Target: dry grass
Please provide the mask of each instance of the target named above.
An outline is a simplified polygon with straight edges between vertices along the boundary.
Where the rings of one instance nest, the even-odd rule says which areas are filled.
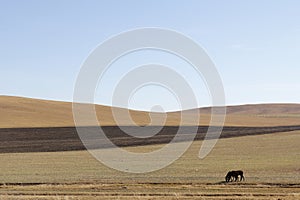
[[[196,198],[213,199],[300,199],[300,153],[300,131],[293,132],[270,134],[269,135],[251,136],[223,139],[219,140],[213,151],[203,161],[197,158],[198,153],[201,142],[197,140],[182,157],[170,166],[155,172],[144,174],[135,174],[123,173],[107,168],[92,157],[85,151],[44,153],[16,153],[0,154],[0,182],[7,184],[0,187],[0,199],[100,199],[116,199],[120,198],[125,199],[188,199]],[[232,169],[242,169],[245,173],[246,181],[242,183],[225,184],[222,182],[227,171]],[[139,147],[127,147],[128,150],[140,152],[158,148],[162,145],[154,145]],[[8,183],[46,183],[41,185],[30,185],[26,186],[10,185]]]
[[[94,184],[75,184],[53,185],[47,184],[35,186],[5,186],[1,188],[0,199],[292,199],[298,199],[300,196],[300,188],[293,186],[262,184],[180,184],[129,184],[104,184],[96,183]]]
[[[144,174],[134,174],[118,172],[107,167],[96,160],[86,151],[51,152],[29,153],[10,153],[0,154],[0,199],[121,199],[300,199],[300,131],[220,139],[212,152],[203,160],[198,159],[198,154],[202,141],[196,141],[182,157],[168,167],[155,172]],[[74,126],[70,103],[0,96],[0,127],[47,127]],[[256,106],[248,106],[232,107],[226,119],[226,125],[265,126],[299,125],[299,105],[258,105]],[[227,170],[241,169],[245,171],[246,182],[225,184],[223,180]],[[111,113],[111,107],[97,106],[97,112],[102,125],[115,125]],[[131,111],[134,120],[139,124],[149,124],[149,113],[143,112]],[[148,152],[164,145],[150,145],[148,146],[126,147],[125,149],[135,152]],[[168,113],[167,125],[178,125],[179,113]],[[199,125],[206,125],[210,117],[205,109]],[[189,117],[193,119],[195,110],[189,111]],[[124,124],[130,123],[124,119]]]
[[[0,128],[27,127],[57,127],[74,126],[72,111],[72,104],[67,102],[62,102],[16,97],[0,96]],[[271,104],[269,105],[236,106],[228,108],[228,113],[225,124],[228,126],[271,126],[294,125],[299,125],[300,113],[300,104]],[[96,105],[97,116],[102,125],[108,126],[116,124],[112,115],[111,107]],[[141,125],[146,125],[150,123],[149,112],[130,111],[132,117],[135,123]],[[168,114],[166,125],[171,126],[179,125],[180,113],[176,112],[172,112]],[[201,118],[198,125],[207,125],[210,120],[209,109],[205,108],[201,110]],[[189,120],[186,120],[192,122],[195,117],[195,113],[198,109],[186,111]],[[135,125],[123,116],[120,116],[122,125]],[[123,109],[117,109],[121,112],[127,113],[127,110]],[[95,125],[88,122],[81,125]],[[185,125],[192,125],[187,122]]]
[[[290,183],[300,181],[300,147],[299,143],[300,139],[300,131],[293,131],[295,132],[280,133],[256,136],[249,136],[224,139],[220,139],[214,149],[205,159],[201,160],[197,157],[201,145],[201,141],[196,141],[183,156],[171,165],[159,171],[146,174],[138,174],[122,173],[111,169],[105,166],[92,157],[87,151],[52,152],[30,153],[12,153],[0,154],[0,183],[14,183],[18,182],[31,183],[52,183],[101,181],[102,182],[116,182],[116,178],[119,182],[129,182],[133,181],[150,182],[197,182],[212,183],[223,181],[226,171],[233,169],[243,169],[248,182],[270,182],[281,183],[285,182]],[[126,147],[127,150],[136,152],[149,151],[160,147],[163,145],[150,145],[148,146]]]

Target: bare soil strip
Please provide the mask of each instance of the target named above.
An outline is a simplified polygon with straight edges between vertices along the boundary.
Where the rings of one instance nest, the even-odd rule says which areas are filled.
[[[0,129],[1,140],[0,143],[0,153],[10,153],[33,152],[52,152],[63,151],[84,150],[85,148],[80,140],[75,127],[56,127],[51,128],[4,128]],[[161,131],[154,136],[146,139],[133,137],[127,134],[120,129],[120,127],[113,126],[102,127],[108,138],[119,147],[161,144],[169,143],[174,137],[178,130],[179,126],[166,126],[161,129]],[[300,130],[300,126],[286,126],[264,127],[244,127],[228,126],[223,128],[221,138],[227,138],[251,135],[257,135],[298,130]],[[195,127],[190,126],[181,127],[182,131],[180,141],[187,141],[188,134],[191,134]],[[195,140],[203,140],[208,128],[207,126],[196,127],[197,133]],[[99,127],[81,127],[83,131],[95,133],[97,136],[99,131]],[[140,130],[137,127],[131,126],[126,128],[134,133]],[[103,142],[100,148],[105,148],[109,147],[109,144]],[[145,127],[150,131],[158,127]]]
[[[127,184],[119,183],[88,183],[84,184],[80,183],[67,184],[63,184],[15,185],[2,185],[0,188],[0,199],[20,199],[24,198],[29,199],[97,199],[150,199],[192,199],[196,198],[213,199],[300,199],[300,185],[279,184],[257,183],[234,183],[226,184],[222,182],[221,183],[207,184],[168,183],[135,183]]]

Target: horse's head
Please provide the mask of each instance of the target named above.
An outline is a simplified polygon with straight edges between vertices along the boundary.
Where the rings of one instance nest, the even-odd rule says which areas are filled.
[[[225,177],[226,182],[229,182],[232,176],[232,171],[229,171]]]

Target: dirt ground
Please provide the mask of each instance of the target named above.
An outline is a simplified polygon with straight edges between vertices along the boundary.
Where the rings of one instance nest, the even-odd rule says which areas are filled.
[[[0,153],[13,153],[36,152],[51,152],[64,151],[85,150],[85,149],[76,131],[76,127],[56,127],[48,128],[0,128],[0,133],[1,137],[0,144]],[[101,127],[107,137],[118,146],[122,147],[133,146],[138,146],[169,143],[177,133],[179,128],[178,126],[167,126],[162,128],[157,134],[150,138],[139,138],[130,136],[121,130],[120,127],[112,126]],[[249,127],[228,126],[224,127],[220,138],[224,138],[237,137],[251,135],[258,135],[282,132],[287,132],[295,130],[300,130],[300,126],[285,126],[263,127]],[[208,128],[207,126],[186,126],[184,127],[180,127],[181,133],[181,141],[187,141],[190,134],[197,131],[197,135],[195,136],[195,140],[203,140]],[[99,127],[80,127],[86,132],[94,132],[99,138]],[[126,130],[130,130],[131,133],[136,133],[141,130],[137,127],[127,125]],[[156,132],[158,128],[154,126],[152,127],[144,127],[148,130],[144,132]],[[99,148],[107,148],[108,144],[104,142],[98,145]]]
[[[244,183],[233,183],[227,184],[220,182],[222,183],[208,184],[196,184],[154,183],[156,184],[142,183],[123,184],[119,183],[109,184],[102,183],[72,184],[59,184],[23,185],[2,185],[0,191],[0,198],[3,199],[88,199],[168,199],[277,199],[300,199],[300,185],[286,184],[266,184]]]

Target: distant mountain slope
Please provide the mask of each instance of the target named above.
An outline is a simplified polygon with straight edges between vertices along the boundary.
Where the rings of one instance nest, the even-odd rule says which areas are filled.
[[[231,106],[227,107],[227,113],[230,114],[237,114],[235,113],[241,114],[245,114],[264,115],[278,115],[287,114],[285,115],[294,114],[300,114],[300,105],[298,104],[261,104],[257,105],[246,105],[238,107],[239,106]]]
[[[27,127],[55,127],[74,126],[72,110],[72,103],[68,102],[64,102],[43,100],[19,97],[5,96],[0,96],[0,128]],[[259,104],[255,105],[227,106],[226,126],[272,126],[295,125],[300,125],[300,104]],[[112,114],[111,107],[107,106],[96,105],[97,117],[101,121],[101,125],[110,126],[116,125],[115,121]],[[150,123],[150,113],[142,111],[130,111],[131,116],[135,123],[141,125],[146,125]],[[180,112],[171,112],[167,114],[166,126],[176,126],[180,124]],[[208,125],[210,118],[210,108],[200,108],[201,118],[197,125]],[[200,110],[198,109],[183,111],[187,113],[188,119],[194,119],[196,113]],[[122,125],[135,125],[130,121],[123,116],[119,116]],[[156,113],[151,113],[151,116],[155,117],[161,115]],[[127,111],[126,109],[116,108],[121,111]],[[86,125],[96,125],[87,123]],[[184,125],[192,125],[187,123]]]
[[[226,109],[227,114],[237,114],[241,115],[245,114],[250,115],[300,115],[300,104],[246,104],[248,105],[231,106],[227,106]],[[200,111],[206,113],[210,112],[211,108],[200,108]],[[192,113],[194,109],[192,109],[191,111]]]

